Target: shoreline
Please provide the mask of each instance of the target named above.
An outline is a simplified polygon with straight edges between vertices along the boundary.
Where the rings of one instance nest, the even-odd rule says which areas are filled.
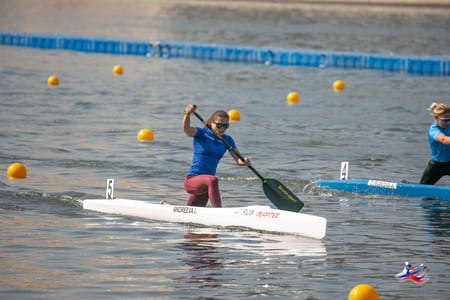
[[[381,14],[390,15],[394,14],[399,15],[416,15],[431,14],[446,17],[450,17],[450,0],[431,0],[427,1],[421,0],[254,0],[191,0],[187,1],[183,0],[166,0],[165,3],[176,3],[181,5],[210,7],[232,9],[252,9],[269,10],[273,9],[288,10],[325,11],[332,11],[346,13],[354,13]]]
[[[407,7],[445,7],[450,8],[450,0],[430,0],[426,1],[422,0],[260,0],[256,1],[244,0],[205,0],[201,2],[258,2],[262,3],[283,4],[297,4],[320,5],[339,5],[362,6],[391,6],[400,7],[398,6]],[[192,2],[196,2],[195,0]]]

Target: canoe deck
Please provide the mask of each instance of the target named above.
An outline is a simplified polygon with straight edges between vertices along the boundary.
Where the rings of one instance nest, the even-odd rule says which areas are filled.
[[[236,226],[271,232],[285,233],[299,235],[317,239],[321,239],[325,236],[327,222],[326,218],[306,214],[275,209],[265,206],[257,206],[222,208],[198,207],[174,205],[165,205],[152,203],[143,201],[124,199],[87,199],[82,201],[84,209],[105,213],[134,217],[156,221],[199,224],[206,226],[217,226],[221,227]]]

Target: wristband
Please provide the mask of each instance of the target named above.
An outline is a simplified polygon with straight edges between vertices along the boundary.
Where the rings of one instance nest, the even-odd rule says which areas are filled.
[[[190,113],[187,113],[185,110],[184,113],[186,116],[190,116]]]

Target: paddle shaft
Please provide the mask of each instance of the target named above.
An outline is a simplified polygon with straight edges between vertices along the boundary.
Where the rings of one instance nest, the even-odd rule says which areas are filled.
[[[244,161],[245,160],[243,156],[232,148],[221,136],[217,134],[205,120],[199,115],[195,112],[192,113],[206,126],[214,133],[216,137],[220,139],[228,149],[234,153],[241,161]],[[263,182],[266,182],[266,179],[255,169],[251,166],[248,166],[248,168],[254,172]]]

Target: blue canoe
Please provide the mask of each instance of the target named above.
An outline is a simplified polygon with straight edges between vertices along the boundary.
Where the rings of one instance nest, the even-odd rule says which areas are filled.
[[[321,187],[354,193],[364,193],[384,195],[392,195],[412,197],[423,198],[433,198],[437,199],[450,200],[450,186],[426,185],[416,184],[398,183],[376,180],[350,179],[352,180],[323,180],[318,182],[318,186]]]

